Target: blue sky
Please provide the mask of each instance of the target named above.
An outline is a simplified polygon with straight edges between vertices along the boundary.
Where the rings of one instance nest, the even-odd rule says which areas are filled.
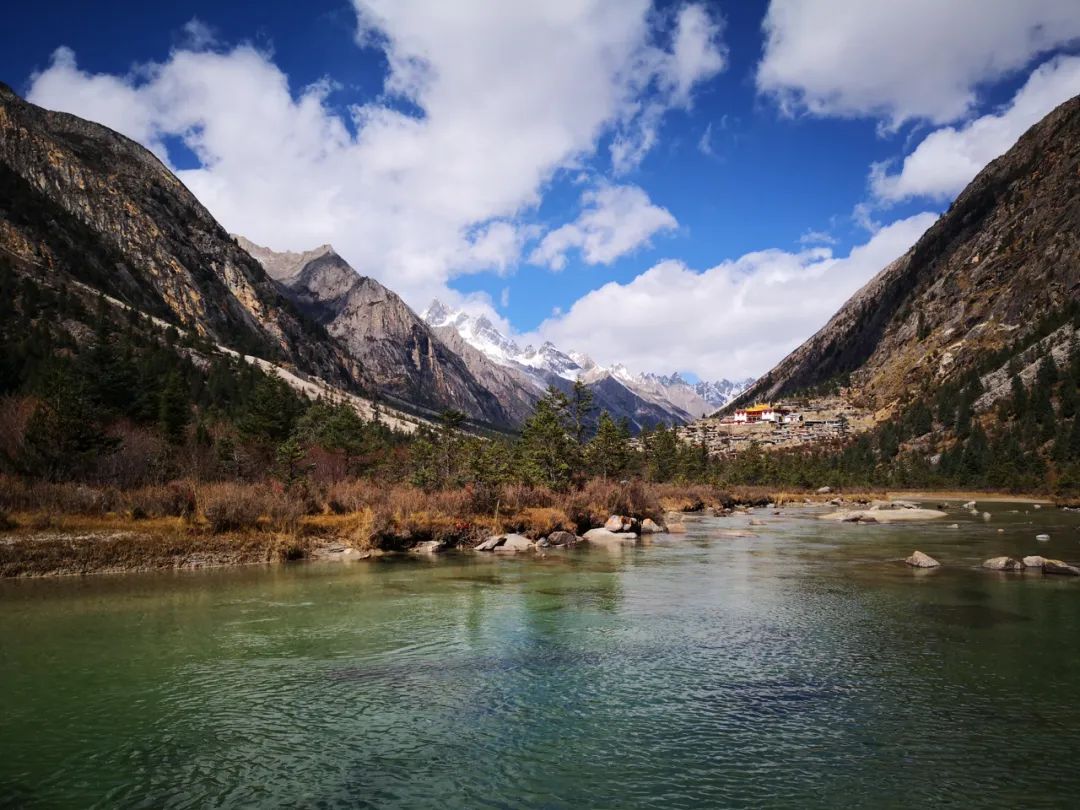
[[[359,0],[351,3],[175,4],[53,2],[7,10],[8,28],[20,33],[0,51],[0,78],[37,103],[100,121],[141,141],[165,160],[226,227],[279,250],[331,243],[362,273],[376,276],[420,310],[434,295],[493,316],[506,331],[590,353],[602,362],[622,361],[637,371],[685,371],[708,377],[759,375],[820,326],[845,298],[911,244],[975,172],[1054,106],[1080,91],[1080,9],[1070,0],[873,3],[838,0],[747,2],[553,2],[541,10],[513,3]]]

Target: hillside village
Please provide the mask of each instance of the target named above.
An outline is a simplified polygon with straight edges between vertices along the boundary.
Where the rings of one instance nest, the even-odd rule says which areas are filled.
[[[738,452],[755,444],[765,450],[795,447],[809,443],[839,439],[854,433],[860,433],[873,427],[875,423],[872,413],[856,408],[839,396],[825,396],[794,399],[767,403],[757,403],[677,428],[680,440],[697,445],[704,443],[710,455],[720,456]]]

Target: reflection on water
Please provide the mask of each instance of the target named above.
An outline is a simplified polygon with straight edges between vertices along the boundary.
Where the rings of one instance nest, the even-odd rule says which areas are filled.
[[[946,525],[863,526],[815,522],[808,514],[763,515],[747,537],[748,518],[690,517],[687,534],[619,552],[584,549],[527,559],[475,555],[207,572],[0,583],[0,807],[484,807],[919,806],[931,803],[1008,807],[1076,804],[1080,786],[1071,756],[1080,746],[1080,662],[1071,646],[1080,635],[1080,582],[1028,574],[1001,575],[978,568],[986,556],[1035,554],[1035,533],[1050,532],[1054,557],[1080,558],[1080,520],[1067,513],[991,504],[989,525],[956,509]],[[928,574],[896,563],[917,547],[945,564]]]

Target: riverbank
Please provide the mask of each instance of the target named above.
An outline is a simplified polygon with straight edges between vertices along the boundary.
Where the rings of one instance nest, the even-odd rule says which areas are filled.
[[[729,490],[700,485],[621,483],[595,480],[567,493],[513,485],[482,493],[468,488],[432,493],[404,485],[383,486],[363,481],[349,481],[322,489],[284,490],[277,484],[199,484],[184,482],[126,492],[70,484],[28,484],[11,478],[0,480],[0,577],[34,577],[273,564],[306,559],[361,559],[428,548],[472,548],[494,534],[518,533],[534,541],[559,531],[579,535],[600,527],[614,514],[677,525],[681,514],[720,513],[734,509],[837,501],[854,505],[888,497],[924,500],[986,500],[1047,503],[1046,499],[961,492],[919,493],[784,491],[761,487]]]

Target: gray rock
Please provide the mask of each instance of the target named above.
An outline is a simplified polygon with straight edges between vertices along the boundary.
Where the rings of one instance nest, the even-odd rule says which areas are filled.
[[[939,567],[940,563],[935,559],[917,549],[914,553],[905,560],[906,564],[913,567],[922,568],[932,568]]]
[[[974,510],[976,505],[976,501],[967,501],[963,506],[964,509],[970,510]]]
[[[1001,571],[1022,571],[1025,565],[1019,560],[1005,556],[987,559],[982,565],[983,568]]]
[[[493,551],[498,547],[505,543],[506,537],[505,535],[499,535],[490,537],[476,546],[474,550],[479,551]]]
[[[595,528],[586,532],[583,537],[584,540],[595,543],[631,543],[637,541],[637,535],[631,532],[612,532],[604,528]]]
[[[1025,556],[1022,561],[1026,568],[1043,568],[1045,561],[1044,557],[1036,555],[1029,556]]]
[[[824,486],[817,489],[816,492],[819,494],[827,494],[832,492],[831,487],[827,486]]]
[[[533,541],[523,535],[517,534],[507,534],[503,543],[497,547],[497,551],[514,552],[522,552],[531,550],[535,547]]]
[[[1038,534],[1035,539],[1040,542],[1047,542],[1050,540],[1050,536],[1047,534]]]
[[[1046,574],[1052,574],[1072,576],[1080,576],[1080,568],[1068,564],[1060,560],[1052,559],[1044,559],[1043,566],[1043,572]]]
[[[547,536],[547,541],[554,546],[563,546],[576,544],[580,539],[574,533],[563,531],[556,531]]]
[[[446,549],[446,542],[432,540],[417,544],[410,549],[411,553],[424,554],[434,554],[442,552]]]
[[[646,518],[641,522],[640,529],[641,534],[649,534],[662,533],[666,530],[649,518]]]

